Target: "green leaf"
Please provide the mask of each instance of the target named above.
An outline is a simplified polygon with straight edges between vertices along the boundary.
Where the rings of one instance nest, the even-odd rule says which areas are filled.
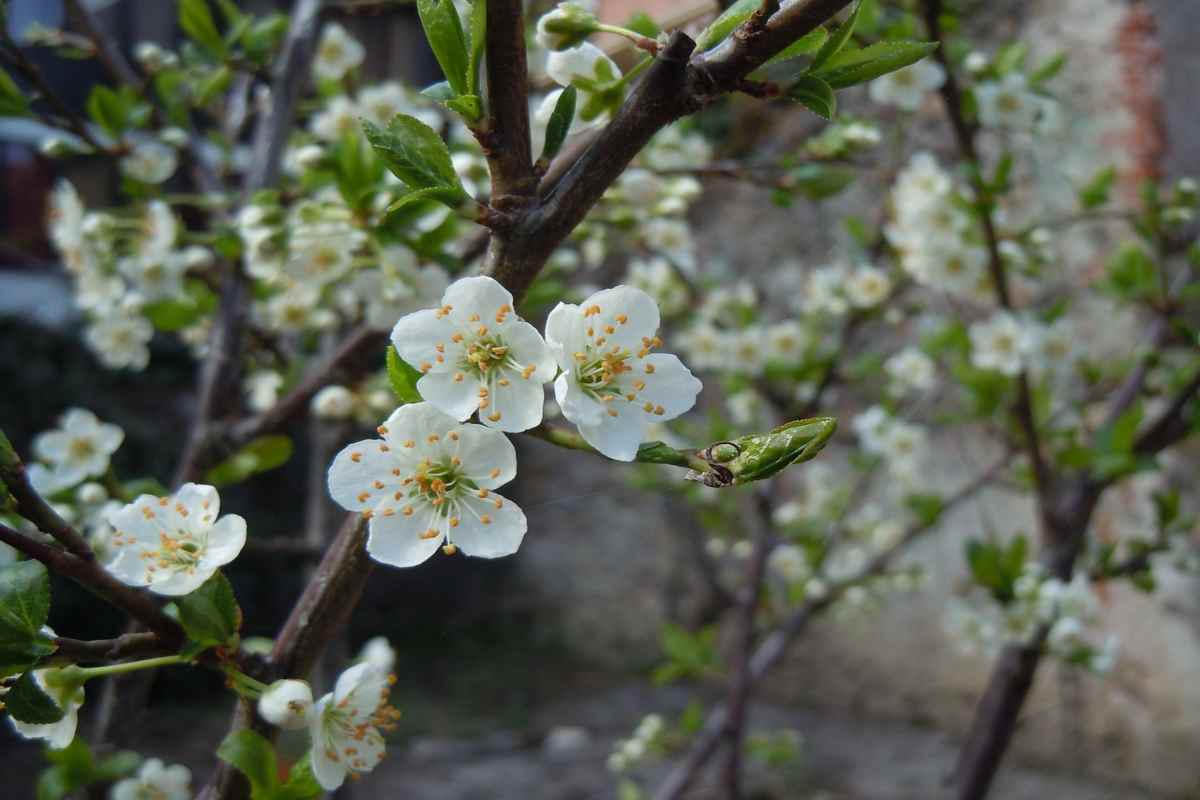
[[[16,84],[5,70],[0,69],[0,117],[12,117],[27,116],[29,112],[29,102]]]
[[[663,31],[645,11],[637,11],[627,20],[623,27],[650,38],[655,38]]]
[[[767,61],[764,66],[769,66],[813,53],[821,48],[826,42],[829,35],[826,29],[822,27],[816,29],[801,37]]]
[[[703,52],[713,47],[723,41],[736,28],[747,20],[762,4],[759,0],[738,0],[731,5],[701,32],[696,41],[696,52]]]
[[[415,385],[422,375],[419,371],[400,358],[394,346],[389,345],[386,354],[386,359],[388,378],[394,393],[402,405],[421,401],[422,398]]]
[[[306,754],[291,767],[286,783],[272,796],[272,800],[306,800],[320,796],[325,792],[312,774],[310,755]]]
[[[475,94],[464,94],[453,98],[445,102],[446,107],[462,116],[466,121],[471,122],[477,121],[481,118],[483,110],[483,106],[481,98]]]
[[[37,683],[32,672],[27,671],[20,676],[4,697],[6,710],[13,719],[29,724],[50,724],[62,719],[65,712]]]
[[[457,10],[451,0],[417,0],[417,10],[428,41],[446,79],[459,95],[472,94],[468,73],[469,57],[466,39]]]
[[[226,45],[216,25],[206,0],[179,0],[179,25],[183,32],[200,47],[219,59],[225,57]]]
[[[1112,188],[1115,183],[1117,175],[1115,167],[1110,165],[1096,173],[1088,183],[1079,190],[1078,197],[1081,207],[1088,210],[1097,208],[1106,204],[1109,200]]]
[[[437,102],[444,103],[453,99],[457,96],[453,88],[447,81],[442,81],[433,84],[422,90],[420,94]]]
[[[810,75],[801,75],[788,91],[787,97],[800,103],[813,112],[827,120],[831,120],[836,112],[836,97],[832,88],[821,78]]]
[[[348,132],[339,140],[332,153],[332,159],[339,191],[347,205],[356,210],[365,210],[371,199],[371,193],[378,185],[383,176],[385,167],[369,144],[361,136],[354,132]]]
[[[850,185],[856,179],[856,171],[851,168],[832,164],[806,163],[788,172],[788,178],[796,190],[813,200],[821,200],[838,194]]]
[[[86,103],[86,108],[91,119],[113,138],[120,138],[130,126],[132,101],[126,93],[116,91],[104,85],[96,85],[92,90]]]
[[[256,474],[270,470],[282,465],[291,457],[293,446],[291,439],[284,435],[270,435],[254,439],[232,456],[206,473],[205,480],[212,485],[218,487],[239,483]]]
[[[1120,247],[1108,261],[1106,289],[1122,299],[1130,300],[1157,295],[1159,290],[1158,271],[1156,263],[1140,244],[1133,242],[1127,242]]]
[[[905,504],[911,511],[921,525],[928,527],[936,523],[944,511],[945,505],[943,498],[939,495],[933,494],[912,494],[905,497]]]
[[[250,782],[252,797],[257,800],[271,796],[278,788],[277,761],[275,750],[269,741],[257,732],[250,730],[241,730],[229,734],[220,744],[217,751],[218,758],[242,772]]]
[[[1048,80],[1059,74],[1066,64],[1068,60],[1068,55],[1064,52],[1060,52],[1036,68],[1028,77],[1028,82],[1030,86],[1036,88]]]
[[[826,81],[834,89],[844,88],[868,81],[911,65],[932,53],[939,45],[935,42],[901,41],[889,41],[874,44],[864,48],[844,52],[833,58],[819,70],[813,68],[812,73]]]
[[[857,23],[862,3],[858,3],[846,21],[831,34],[818,51],[812,62],[811,70],[815,72],[837,55],[849,40]]]
[[[49,580],[47,570],[40,562],[28,560],[16,562],[0,568],[0,677],[14,674],[34,664],[37,660],[54,652],[55,648],[51,641],[41,630],[48,616],[50,599]]]
[[[364,120],[363,128],[368,140],[391,171],[413,190],[435,190],[429,197],[452,207],[456,207],[469,198],[452,164],[449,150],[439,135],[431,128],[413,117],[401,114],[393,119],[386,130]]]
[[[561,92],[546,126],[545,142],[541,156],[539,160],[547,162],[553,159],[560,149],[568,134],[574,118],[577,98],[577,89],[573,86],[568,86]]]
[[[479,75],[486,44],[487,12],[487,5],[486,0],[473,0],[471,5],[470,22],[470,48],[467,79],[469,94],[478,96],[480,86]]]
[[[180,620],[190,640],[208,646],[223,645],[231,641],[241,627],[242,615],[231,586],[222,573],[218,572],[197,589],[176,601]]]

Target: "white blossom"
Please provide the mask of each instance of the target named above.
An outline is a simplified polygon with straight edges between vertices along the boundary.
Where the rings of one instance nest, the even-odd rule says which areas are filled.
[[[902,395],[914,391],[923,392],[931,390],[936,385],[936,368],[932,359],[918,348],[910,346],[905,348],[889,357],[883,367],[891,380],[891,384]]]
[[[1033,342],[1031,328],[1011,313],[998,311],[988,320],[971,325],[969,331],[972,346],[971,359],[973,365],[981,369],[994,370],[1008,376],[1016,376],[1022,369]]]
[[[331,23],[324,26],[312,63],[313,73],[319,80],[339,81],[349,72],[361,64],[365,55],[365,48],[338,23]]]
[[[379,729],[391,728],[398,713],[387,704],[391,680],[389,675],[364,662],[350,667],[339,676],[333,691],[319,699],[310,714],[311,762],[314,778],[328,792],[341,786],[348,774],[361,774],[373,770],[385,755],[385,743]]]
[[[555,382],[555,397],[565,417],[577,425],[585,441],[612,459],[627,461],[633,460],[648,424],[677,418],[693,406],[702,385],[675,355],[651,352],[662,344],[657,335],[660,319],[657,306],[649,295],[630,286],[620,286],[595,293],[579,305],[561,303],[549,314],[546,329],[548,343],[563,372]]]
[[[999,81],[988,81],[978,84],[974,90],[980,122],[987,127],[996,127],[1017,130],[1029,130],[1033,128],[1042,109],[1041,99],[1030,90],[1024,76],[1018,73],[1009,73]]]
[[[886,299],[891,289],[892,283],[887,273],[880,269],[867,265],[862,265],[855,269],[846,280],[845,293],[851,304],[859,308],[869,308],[877,305]]]
[[[111,368],[141,370],[149,363],[149,350],[147,346],[153,335],[154,329],[150,322],[140,315],[117,309],[113,309],[92,322],[85,331],[85,340],[104,365]]]
[[[324,387],[314,395],[310,403],[311,412],[317,418],[330,420],[347,419],[351,417],[355,410],[355,396],[350,390],[337,384]]]
[[[114,424],[101,422],[93,413],[85,409],[73,408],[64,413],[59,419],[59,428],[38,434],[33,443],[33,451],[36,457],[49,465],[65,485],[74,485],[85,478],[101,476],[108,471],[111,456],[120,446],[124,439],[124,431]]]
[[[395,81],[390,81],[364,88],[358,93],[356,106],[361,116],[379,126],[386,128],[397,114],[403,113],[416,118],[430,127],[437,129],[442,123],[441,116],[433,109],[420,106],[407,88]]]
[[[516,473],[516,451],[503,433],[478,425],[460,423],[425,402],[400,406],[379,429],[382,438],[351,443],[336,456],[328,472],[329,490],[334,500],[349,510],[363,512],[369,519],[368,553],[377,561],[399,567],[413,566],[427,560],[445,541],[449,553],[459,549],[468,555],[491,558],[513,554],[519,547],[528,526],[520,507],[493,491],[512,480]]]
[[[895,106],[903,110],[912,112],[919,109],[926,93],[940,88],[945,80],[945,71],[936,61],[925,59],[902,69],[884,75],[870,82],[868,91],[871,100],[878,103]]]
[[[309,123],[309,129],[319,140],[332,142],[339,140],[344,134],[360,130],[359,116],[360,111],[357,105],[349,98],[343,95],[332,97],[323,109],[312,117]]]
[[[253,411],[259,413],[264,412],[275,404],[284,382],[283,376],[274,370],[262,369],[249,374],[244,381],[244,386],[247,396],[247,405]]]
[[[232,561],[240,552],[246,540],[246,521],[234,513],[218,518],[220,502],[217,490],[212,486],[186,483],[170,497],[139,496],[135,501],[108,515],[108,521],[115,530],[110,540],[118,555],[106,568],[127,585],[145,587],[158,594],[173,596],[188,594],[206,581],[222,566]]]
[[[396,659],[396,652],[385,636],[374,636],[364,644],[359,653],[359,659],[372,664],[381,671],[387,673],[392,672]]]
[[[267,722],[285,729],[300,729],[308,726],[313,704],[312,690],[306,682],[292,679],[274,681],[259,698],[257,706],[258,712]]]
[[[131,152],[120,159],[120,167],[123,173],[133,179],[147,184],[158,184],[164,182],[174,174],[178,164],[177,152],[171,147],[155,140],[143,140],[134,144]]]
[[[555,376],[554,358],[538,331],[514,313],[512,295],[490,276],[462,278],[448,287],[438,308],[421,310],[401,318],[392,331],[392,341],[400,357],[423,373],[416,386],[422,397],[439,410],[461,421],[478,410],[481,423],[505,431],[524,431],[541,423],[543,407],[542,385]]]
[[[190,788],[191,774],[187,767],[177,764],[167,767],[161,759],[151,758],[143,763],[136,776],[123,779],[114,784],[110,791],[110,800],[189,800],[192,796]]]
[[[597,29],[598,21],[592,13],[577,3],[569,2],[562,2],[538,19],[535,37],[539,46],[552,51],[562,50],[579,44],[589,34]]]

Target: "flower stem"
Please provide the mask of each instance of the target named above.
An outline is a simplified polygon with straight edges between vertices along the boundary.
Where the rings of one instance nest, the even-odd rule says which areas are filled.
[[[605,24],[602,23],[597,25],[596,30],[613,34],[626,38],[633,42],[638,48],[653,54],[657,53],[659,46],[659,42],[652,38],[623,27]]]
[[[145,669],[149,669],[177,664],[186,663],[187,659],[178,654],[173,655],[87,668],[77,667],[73,674],[85,680],[93,678],[126,673]]]

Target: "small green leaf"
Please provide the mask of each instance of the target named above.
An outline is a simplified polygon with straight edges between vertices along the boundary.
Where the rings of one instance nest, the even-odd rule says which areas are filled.
[[[422,90],[420,94],[437,102],[444,103],[453,99],[457,96],[454,91],[453,87],[446,81],[442,81],[431,85]]]
[[[62,719],[65,712],[37,683],[32,672],[25,672],[17,680],[4,697],[6,710],[13,719],[30,724],[51,724]]]
[[[438,190],[429,197],[452,207],[456,207],[469,198],[453,166],[449,150],[439,135],[431,128],[413,117],[399,114],[391,122],[386,130],[364,120],[363,128],[368,140],[391,171],[413,190],[431,189]]]
[[[472,94],[468,77],[469,56],[466,39],[457,10],[451,0],[417,0],[417,10],[429,44],[447,80],[458,95]]]
[[[813,68],[812,73],[826,81],[834,89],[844,88],[868,81],[911,65],[932,53],[939,45],[935,42],[901,41],[888,41],[874,44],[867,47],[843,52],[831,59],[819,69]]]
[[[256,474],[270,470],[282,465],[291,457],[293,446],[291,439],[284,435],[268,435],[253,440],[232,456],[206,473],[205,479],[209,484],[219,487],[238,483]]]
[[[713,47],[723,41],[736,28],[748,19],[762,4],[759,0],[738,0],[731,5],[701,32],[696,41],[696,52],[703,52]]]
[[[1088,210],[1094,209],[1104,205],[1108,202],[1112,188],[1115,183],[1117,175],[1115,167],[1110,165],[1097,172],[1088,183],[1079,190],[1078,196],[1081,207]]]
[[[218,30],[206,0],[179,0],[179,24],[184,33],[200,47],[219,59],[223,57],[226,51],[226,45]]]
[[[1065,66],[1068,60],[1068,55],[1064,52],[1060,52],[1036,68],[1028,77],[1028,82],[1030,86],[1035,88],[1060,73]]]
[[[127,93],[115,91],[105,85],[96,85],[92,90],[86,103],[86,108],[91,119],[113,138],[119,138],[130,128],[132,112],[131,108],[132,102]]]
[[[34,664],[37,660],[54,652],[55,648],[51,641],[41,630],[48,616],[50,599],[49,580],[46,569],[40,562],[28,560],[16,562],[0,568],[0,677],[17,673]]]
[[[252,730],[239,730],[228,735],[220,744],[217,751],[218,758],[234,767],[244,774],[250,783],[252,795],[256,800],[272,796],[278,787],[277,759],[274,748],[266,738]]]
[[[769,66],[813,53],[821,48],[826,42],[829,35],[824,27],[816,29],[801,37],[767,61],[764,66]]]
[[[240,628],[242,614],[228,580],[218,571],[199,588],[176,601],[180,621],[191,641],[210,646],[224,645],[234,637]]]
[[[921,525],[928,527],[936,523],[944,511],[945,505],[943,498],[939,495],[933,494],[912,494],[905,497],[905,503]]]
[[[476,122],[481,118],[483,110],[483,106],[481,98],[475,94],[464,94],[453,98],[445,102],[446,107],[462,116],[468,122]]]
[[[545,141],[540,161],[549,162],[557,155],[568,134],[574,118],[577,98],[577,89],[573,86],[568,86],[561,92],[546,126]]]
[[[5,70],[0,69],[0,117],[14,117],[27,116],[29,112],[29,102],[16,84]]]
[[[832,88],[823,79],[810,75],[801,75],[788,91],[787,96],[800,103],[813,112],[827,120],[831,120],[836,112],[836,97]]]
[[[387,349],[386,358],[388,378],[394,393],[401,404],[420,402],[422,398],[415,385],[422,375],[419,371],[400,358],[394,346],[389,345]]]
[[[479,84],[480,66],[482,62],[486,44],[487,14],[487,5],[486,0],[473,0],[471,5],[470,22],[470,48],[467,78],[469,93],[473,95],[479,95]]]
[[[811,67],[814,72],[818,70],[836,56],[850,39],[856,25],[861,7],[861,3],[858,3],[845,22],[834,31],[826,40],[814,58]]]
[[[794,188],[813,200],[821,200],[835,195],[843,191],[854,181],[857,173],[851,168],[832,164],[806,163],[789,172],[787,176]]]
[[[310,755],[306,754],[293,765],[289,771],[286,783],[272,796],[272,800],[308,800],[322,795],[324,791],[315,778],[312,772]]]

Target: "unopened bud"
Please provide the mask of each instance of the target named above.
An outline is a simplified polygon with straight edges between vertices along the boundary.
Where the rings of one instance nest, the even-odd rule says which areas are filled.
[[[266,720],[272,724],[285,729],[299,729],[305,727],[313,702],[312,691],[308,684],[302,681],[287,679],[274,682],[258,700],[258,712]]]
[[[555,9],[541,16],[538,20],[536,38],[538,44],[547,49],[557,51],[577,46],[585,40],[587,36],[599,30],[599,22],[593,14],[578,4],[570,2],[559,3]]]

